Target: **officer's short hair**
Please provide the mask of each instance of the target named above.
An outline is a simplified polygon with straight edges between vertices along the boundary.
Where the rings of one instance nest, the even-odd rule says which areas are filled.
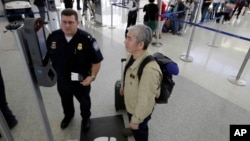
[[[76,21],[78,21],[78,15],[76,11],[70,8],[68,8],[64,9],[61,13],[61,16],[73,16],[71,15],[75,16]]]
[[[150,3],[154,2],[156,0],[149,0]]]
[[[148,26],[141,24],[137,24],[139,25],[135,25],[128,28],[128,31],[130,31],[134,33],[134,37],[136,38],[137,42],[137,43],[144,42],[144,48],[142,49],[146,50],[148,47],[148,46],[152,40],[152,31]]]

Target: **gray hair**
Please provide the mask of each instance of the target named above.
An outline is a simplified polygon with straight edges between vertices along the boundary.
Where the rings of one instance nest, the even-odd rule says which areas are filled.
[[[144,48],[142,49],[146,50],[148,47],[148,46],[152,40],[152,31],[148,26],[140,24],[136,25],[135,25],[128,28],[128,31],[135,33],[134,34],[135,39],[136,37],[137,43],[144,42]]]

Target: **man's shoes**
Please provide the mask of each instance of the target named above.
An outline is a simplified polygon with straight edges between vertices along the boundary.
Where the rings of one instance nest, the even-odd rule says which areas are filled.
[[[81,7],[77,7],[77,10],[81,10],[82,8]]]
[[[133,132],[131,128],[124,128],[122,131],[122,135],[126,137],[134,135],[133,134]]]
[[[15,118],[9,122],[7,122],[8,125],[10,129],[13,129],[18,123],[18,122]]]
[[[86,132],[90,129],[91,123],[90,119],[88,119],[87,122],[82,121],[81,127],[84,132]]]
[[[73,117],[74,116],[70,117],[66,117],[66,115],[63,120],[61,122],[61,129],[63,129],[67,128],[70,122]]]

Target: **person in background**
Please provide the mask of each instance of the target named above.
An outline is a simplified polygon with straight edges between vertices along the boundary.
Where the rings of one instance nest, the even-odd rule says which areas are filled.
[[[224,10],[225,6],[225,4],[229,1],[227,0],[221,0],[220,7],[219,13],[220,12],[222,12]]]
[[[250,0],[247,0],[247,3],[243,12],[242,16],[244,16],[246,12],[249,8],[250,4]]]
[[[81,10],[80,4],[80,0],[76,0],[77,4],[77,10]],[[86,0],[84,0],[84,1],[85,1]]]
[[[16,118],[9,107],[7,102],[5,90],[4,82],[1,71],[1,67],[0,70],[0,109],[7,123],[7,124],[10,129],[14,128],[18,123],[17,119]],[[1,138],[1,133],[0,136]]]
[[[208,11],[209,7],[213,0],[203,0],[203,2],[201,10],[201,21],[199,22],[204,22],[204,20]]]
[[[247,6],[248,5],[248,1],[246,0],[238,0],[235,5],[235,7],[232,14],[233,16],[235,12],[237,9],[236,19],[238,19],[241,12],[242,8]]]
[[[83,0],[83,9],[82,16],[84,16],[88,13],[87,12],[88,7],[90,11],[90,16],[95,17],[95,2],[96,4],[97,0],[90,0],[92,1],[88,0]]]
[[[71,8],[72,10],[73,6],[73,0],[63,0],[65,7],[66,8]]]
[[[161,6],[161,12],[158,12],[161,14],[158,16],[162,15],[160,18],[160,22],[159,20],[160,24],[159,22],[159,28],[157,25],[157,30],[156,31],[160,30],[159,31],[159,39],[161,39],[161,37],[163,25],[165,22],[165,15],[164,15],[166,12],[166,4],[162,1],[161,5],[160,2],[162,0],[157,0],[158,6],[160,10],[160,4]],[[155,37],[157,38],[157,34]]]
[[[46,14],[45,7],[46,5],[45,0],[34,0],[34,5],[36,5],[39,11],[40,17],[44,23],[44,24],[48,24],[47,23],[45,20]]]
[[[167,7],[167,10],[170,10],[168,8],[172,6],[173,8],[176,2],[176,0],[169,0]]]
[[[223,23],[226,23],[224,24],[229,23],[230,23],[230,21],[232,14],[234,6],[235,5],[230,2],[227,2],[225,6],[224,7],[223,11],[219,12],[215,14],[215,17],[219,18],[219,19],[216,19],[216,22],[219,23],[220,21],[220,18],[219,17],[221,17],[223,15],[224,16]]]
[[[145,67],[142,74],[140,81],[139,80],[137,74],[138,69],[140,65],[144,58],[151,54],[147,50],[149,45],[152,40],[152,30],[148,26],[144,25],[135,25],[128,28],[127,38],[124,40],[126,51],[131,54],[128,56],[124,73],[124,87],[121,87],[120,92],[121,95],[124,95],[124,99],[127,113],[129,118],[129,128],[122,129],[122,134],[125,136],[129,136],[133,135],[136,141],[148,141],[149,131],[148,127],[148,123],[151,118],[152,113],[155,105],[155,98],[159,97],[160,93],[160,88],[162,77],[162,73],[158,64],[154,61],[149,62]]]
[[[211,19],[213,19],[215,15],[218,11],[218,9],[222,0],[213,0],[212,5],[213,5],[212,12]]]
[[[155,33],[156,35],[155,31],[157,27],[158,14],[159,10],[158,5],[154,3],[156,1],[154,0],[148,0],[149,2],[149,4],[146,4],[143,8],[143,12],[145,12],[144,18],[143,20],[144,24],[150,27],[153,32],[154,36],[156,36]]]
[[[183,23],[179,20],[184,20],[185,16],[185,11],[184,13],[185,7],[185,6],[183,2],[181,1],[183,0],[177,0],[176,4],[174,5],[173,12],[173,18],[171,22],[171,26],[172,26],[171,30],[173,35],[177,34],[180,35],[181,35],[181,31],[183,27],[182,26]]]
[[[188,20],[189,22],[193,22],[195,13],[194,14],[194,9],[195,3],[194,5],[194,0],[186,0],[184,4],[186,8],[189,12],[187,13],[186,11],[186,14],[188,14]]]
[[[127,25],[125,33],[125,38],[127,33],[127,28],[131,26],[136,24],[137,15],[138,7],[138,3],[134,0],[130,0],[127,6],[128,10],[129,10],[127,20]]]
[[[74,107],[74,103],[73,96],[77,99],[80,104],[80,108],[82,120],[81,126],[83,131],[87,131],[90,127],[91,105],[90,92],[91,88],[91,84],[95,79],[100,69],[103,58],[102,54],[95,38],[87,32],[82,30],[78,28],[79,23],[78,16],[76,11],[69,8],[65,9],[61,12],[61,29],[54,31],[48,36],[47,41],[47,45],[51,60],[54,68],[57,74],[57,87],[59,94],[61,98],[61,102],[63,109],[64,113],[64,117],[60,124],[62,129],[66,128],[69,124],[75,113]]]

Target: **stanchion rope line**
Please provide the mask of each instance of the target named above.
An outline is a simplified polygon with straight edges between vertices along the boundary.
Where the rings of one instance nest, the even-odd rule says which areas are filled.
[[[112,5],[119,7],[125,8],[128,9],[128,7],[120,5],[118,4],[124,4],[122,3],[112,3]],[[143,9],[143,7],[141,8],[137,8],[139,9]]]
[[[179,21],[185,23],[195,26],[206,29],[212,31],[226,35],[237,38],[248,41],[250,41],[250,38],[242,37],[244,36],[237,35],[227,32],[220,30],[215,29],[201,25],[201,24],[205,22],[197,23],[199,24],[194,23],[181,20],[175,19],[170,18],[171,21],[171,19],[174,20]],[[167,14],[163,14],[161,15],[165,15]],[[218,19],[220,18],[222,17],[218,17]],[[215,18],[216,21],[217,18]],[[210,20],[213,21],[214,21],[214,20]]]

